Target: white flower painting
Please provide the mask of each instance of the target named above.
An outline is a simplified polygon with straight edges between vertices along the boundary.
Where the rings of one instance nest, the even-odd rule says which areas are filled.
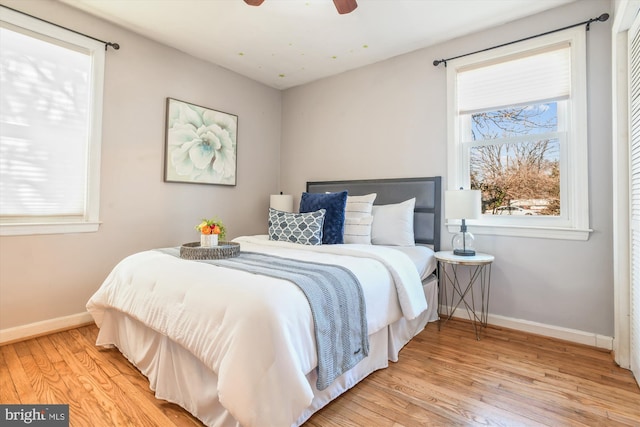
[[[238,122],[237,116],[176,100],[171,98],[167,98],[167,119],[165,165],[165,181],[230,185],[236,185],[237,128]]]

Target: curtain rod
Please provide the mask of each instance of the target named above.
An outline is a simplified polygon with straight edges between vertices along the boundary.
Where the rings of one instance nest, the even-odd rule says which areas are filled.
[[[578,26],[582,25],[586,25],[586,31],[590,31],[590,24],[593,22],[603,22],[608,20],[610,14],[604,13],[598,17],[594,18],[578,23],[561,28],[549,31],[517,40],[494,46],[480,50],[445,59],[435,60],[433,61],[433,65],[437,67],[440,63],[444,63],[446,68],[448,61],[471,55],[506,46],[520,42],[543,36]]]
[[[114,43],[105,41],[91,36],[69,28],[46,20],[12,8],[3,5],[1,6],[5,8],[24,15],[28,16],[32,18],[63,29],[71,32],[91,39],[103,43],[105,46],[105,51],[107,51],[108,47],[112,47],[115,50],[119,50],[120,46],[118,43]]]

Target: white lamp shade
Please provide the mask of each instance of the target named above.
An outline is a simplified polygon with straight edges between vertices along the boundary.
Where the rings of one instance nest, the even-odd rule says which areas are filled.
[[[270,207],[276,210],[287,212],[293,212],[293,195],[286,195],[281,194],[277,195],[270,195]]]
[[[477,190],[453,190],[445,192],[445,217],[448,219],[473,219],[480,218],[481,214],[481,191]]]

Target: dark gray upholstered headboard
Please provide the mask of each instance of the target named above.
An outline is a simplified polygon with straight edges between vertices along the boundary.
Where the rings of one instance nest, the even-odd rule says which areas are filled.
[[[441,198],[441,177],[436,177],[366,180],[335,181],[307,182],[306,191],[313,193],[335,192],[347,190],[349,195],[356,196],[377,193],[374,205],[380,205],[398,203],[416,197],[416,203],[414,213],[414,231],[416,243],[432,245],[435,251],[440,250]]]

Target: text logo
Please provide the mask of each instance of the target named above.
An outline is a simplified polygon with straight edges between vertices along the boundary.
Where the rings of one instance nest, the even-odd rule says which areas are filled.
[[[40,405],[32,405],[28,404],[16,405],[8,405],[0,404],[0,425],[4,427],[23,426],[50,427],[69,427],[69,404]]]

